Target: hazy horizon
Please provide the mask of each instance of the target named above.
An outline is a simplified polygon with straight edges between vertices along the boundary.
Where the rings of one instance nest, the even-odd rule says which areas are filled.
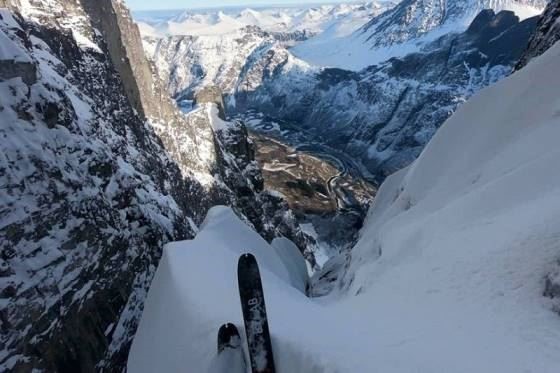
[[[318,4],[356,3],[367,2],[367,0],[362,1],[350,0],[328,0],[324,1],[316,0],[310,0],[302,2],[297,0],[275,0],[271,1],[267,0],[209,0],[202,5],[200,1],[190,0],[161,0],[156,7],[153,1],[147,0],[125,0],[126,4],[134,11],[165,11],[187,9],[201,9],[224,8],[251,7],[302,6]]]

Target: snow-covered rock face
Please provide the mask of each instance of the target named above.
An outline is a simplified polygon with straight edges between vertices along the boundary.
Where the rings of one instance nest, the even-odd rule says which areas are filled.
[[[456,32],[466,28],[483,9],[491,9],[497,12],[504,10],[512,10],[522,19],[538,15],[545,7],[547,1],[541,0],[486,0],[482,1],[462,0],[445,1],[441,0],[404,0],[393,9],[373,19],[357,33],[364,33],[369,47],[387,46],[405,42],[419,37],[437,28],[448,27]]]
[[[560,39],[560,0],[553,0],[548,5],[540,21],[536,32],[530,40],[528,48],[520,60],[516,68],[519,69],[525,66],[531,59],[540,55],[546,51]]]
[[[147,50],[153,52],[149,55],[153,60],[162,79],[167,83],[167,87],[172,96],[178,99],[192,98],[195,92],[208,85],[217,85],[226,93],[233,92],[245,67],[248,59],[273,45],[288,45],[292,42],[305,38],[305,34],[295,33],[267,33],[256,27],[246,27],[226,35],[210,36],[175,36],[158,39],[145,37],[144,42]]]
[[[438,128],[462,102],[480,89],[508,75],[525,47],[536,24],[535,17],[522,22],[510,12],[502,12],[496,15],[493,11],[483,11],[465,33],[447,35],[425,46],[420,52],[370,67],[358,73],[337,69],[314,69],[297,60],[287,51],[277,48],[268,48],[269,60],[262,58],[247,63],[246,75],[241,78],[234,100],[229,100],[240,111],[250,108],[269,114],[273,117],[298,123],[305,129],[313,131],[324,138],[329,144],[362,159],[366,165],[380,180],[413,161]]]
[[[197,194],[190,192],[183,195],[178,191],[191,189],[198,182],[185,180],[153,131],[136,115],[116,71],[98,45],[78,42],[73,32],[34,23],[34,16],[24,21],[3,8],[0,23],[3,52],[8,47],[18,55],[2,53],[0,88],[0,111],[2,154],[0,158],[0,182],[2,186],[0,221],[0,245],[2,254],[1,307],[3,332],[0,356],[1,370],[29,371],[33,368],[55,371],[65,368],[73,370],[92,370],[96,363],[118,368],[133,333],[143,299],[164,242],[194,234],[187,222],[188,217],[196,218],[189,200]],[[8,62],[33,66],[7,75],[5,67]]]
[[[307,245],[307,239],[300,231],[283,201],[262,191],[262,178],[256,166],[247,133],[241,125],[218,120],[213,103],[202,105],[191,115],[184,117],[161,87],[144,56],[138,31],[122,1],[35,0],[31,1],[2,1],[0,12],[0,170],[0,321],[0,371],[122,371],[150,283],[165,242],[192,237],[209,209],[214,204],[227,204],[269,240],[280,235],[291,238],[301,249]]]

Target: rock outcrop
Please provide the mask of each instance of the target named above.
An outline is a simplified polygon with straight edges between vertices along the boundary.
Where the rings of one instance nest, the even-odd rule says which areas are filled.
[[[551,0],[548,4],[540,20],[535,33],[530,40],[527,48],[516,67],[517,70],[523,67],[532,59],[540,55],[546,51],[560,39],[560,0]]]
[[[543,295],[550,298],[560,300],[560,262],[559,262],[555,271],[552,272],[547,275],[545,281],[545,289]],[[560,306],[556,311],[560,312]]]
[[[37,75],[35,64],[28,62],[21,62],[13,60],[4,60],[0,59],[0,80],[7,80],[12,79],[17,77],[21,78],[24,83],[29,86],[33,85],[37,81],[36,73]]]
[[[219,113],[218,114],[222,120],[226,120],[225,103],[224,105],[223,94],[220,88],[216,86],[207,86],[202,89],[195,94],[194,99],[194,104],[199,105],[207,103],[213,103],[217,105]]]

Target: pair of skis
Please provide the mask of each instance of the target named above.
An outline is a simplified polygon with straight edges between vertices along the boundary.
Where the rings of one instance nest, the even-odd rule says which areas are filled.
[[[252,373],[274,373],[275,369],[270,335],[268,325],[264,295],[260,274],[256,258],[250,254],[245,254],[240,257],[238,264],[238,280],[241,304],[244,321]],[[229,323],[224,325],[219,329],[218,336],[218,354],[226,356],[237,353],[237,356],[243,356],[243,351],[241,345],[241,338],[238,330],[235,325]],[[244,365],[240,370],[245,370]],[[242,361],[240,364],[245,365]]]

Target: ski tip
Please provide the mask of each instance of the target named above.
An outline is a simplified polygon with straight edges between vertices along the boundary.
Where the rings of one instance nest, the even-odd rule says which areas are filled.
[[[250,253],[246,253],[240,256],[242,257],[239,258],[240,262],[241,260],[248,261],[252,260],[256,261],[256,259],[254,255]]]
[[[250,253],[245,253],[247,254],[243,254],[239,257],[238,264],[238,269],[255,266],[257,263],[257,261],[254,255]]]
[[[221,326],[218,332],[218,342],[217,340],[218,348],[218,352],[220,352],[226,348],[235,348],[239,347],[240,343],[240,337],[239,332],[237,328],[234,324],[230,323],[226,323]]]
[[[260,275],[259,266],[257,261],[254,255],[248,253],[240,256],[238,262],[237,268],[238,282],[240,289],[247,286],[253,286],[251,285],[247,285],[258,279],[260,283]]]
[[[227,330],[231,330],[236,328],[234,324],[230,323],[226,323],[221,326],[221,329]]]

